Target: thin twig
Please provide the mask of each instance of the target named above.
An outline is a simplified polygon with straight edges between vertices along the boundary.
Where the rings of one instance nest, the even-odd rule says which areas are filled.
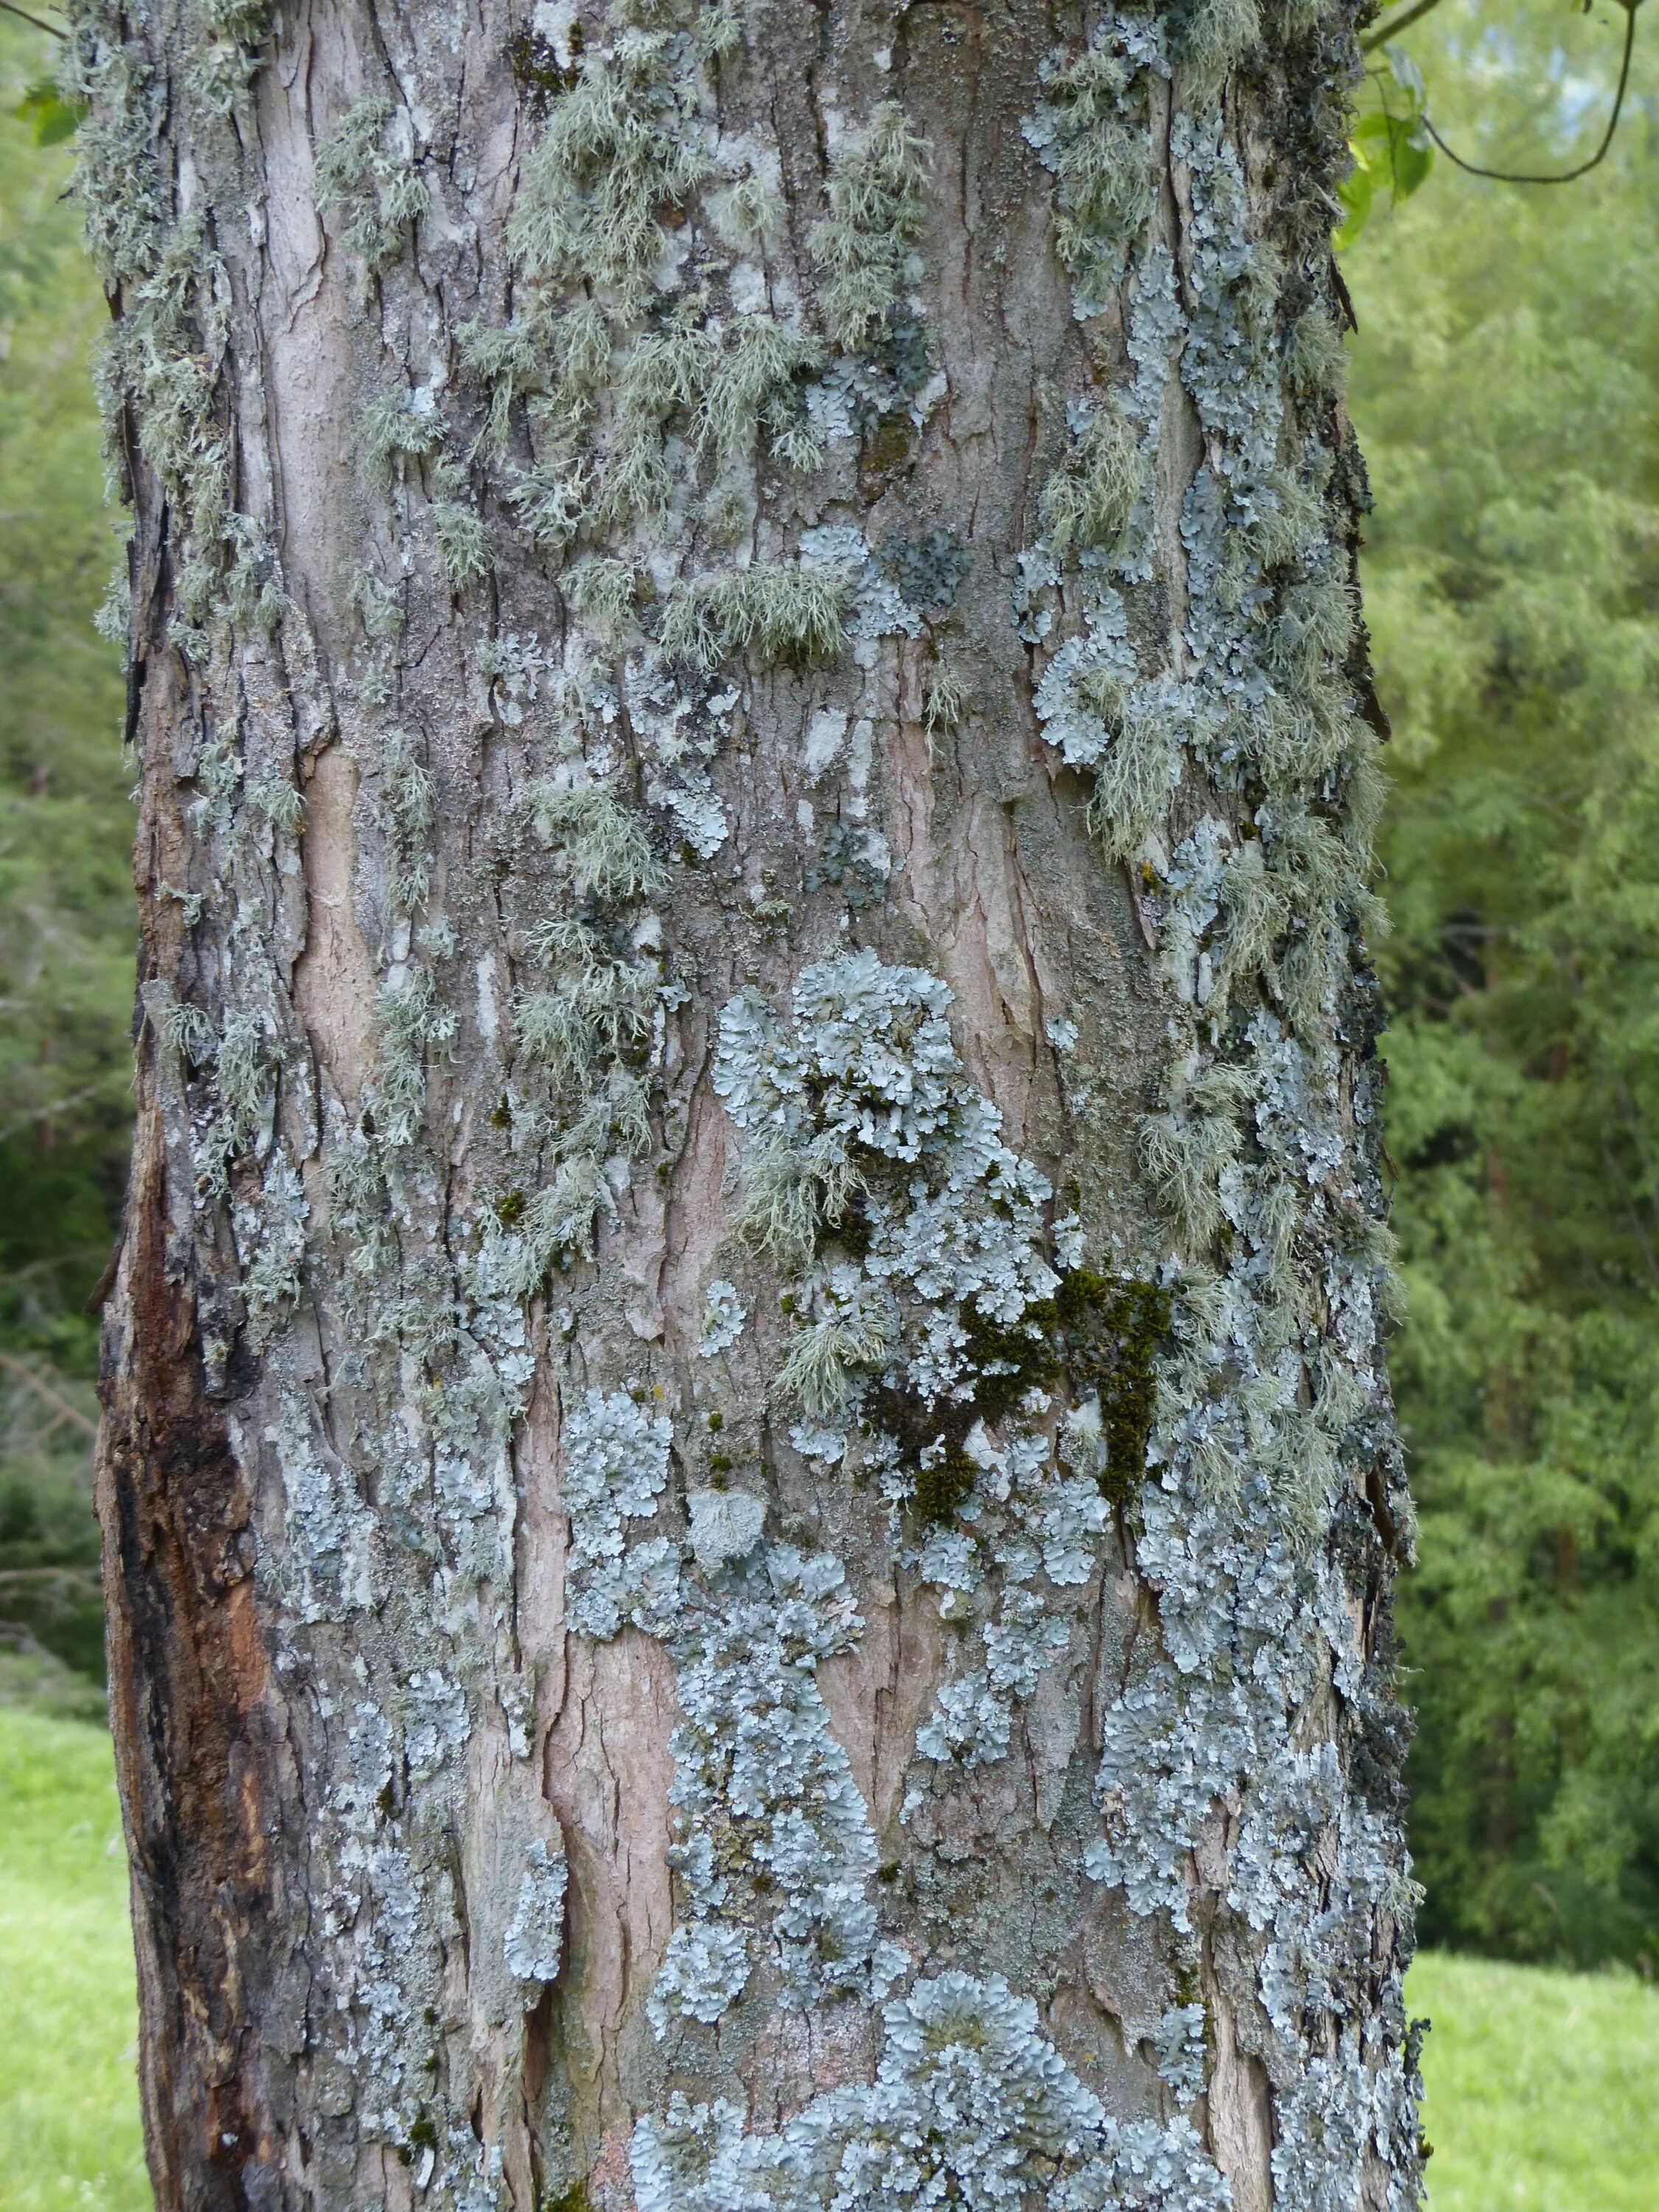
[[[27,1363],[9,1353],[0,1352],[0,1366],[18,1376],[55,1409],[60,1419],[68,1419],[89,1437],[95,1437],[98,1424],[54,1390]]]
[[[15,1115],[0,1129],[0,1143],[8,1142],[21,1131],[56,1115],[63,1113],[95,1096],[101,1086],[95,1083],[83,1086],[76,1091]],[[6,5],[6,0],[0,0],[0,7]]]
[[[0,1273],[0,1285],[10,1286],[67,1265],[77,1265],[88,1258],[103,1254],[105,1249],[101,1243],[94,1246],[72,1248],[62,1252],[48,1255],[16,1269]]]
[[[67,40],[68,33],[61,28],[48,22],[15,3],[15,0],[0,0],[0,9],[18,17],[34,27],[62,40]]]
[[[1631,70],[1637,12],[1642,0],[1617,0],[1626,12],[1626,27],[1619,80],[1613,105],[1602,140],[1593,156],[1568,171],[1556,173],[1510,173],[1472,164],[1455,153],[1443,140],[1425,112],[1420,118],[1436,146],[1461,170],[1478,178],[1515,184],[1553,185],[1573,182],[1597,167],[1609,152],[1620,120]]]
[[[1440,4],[1440,0],[1415,0],[1415,3],[1407,9],[1397,17],[1361,38],[1359,43],[1362,52],[1369,53],[1378,49],[1400,33],[1416,22]]]

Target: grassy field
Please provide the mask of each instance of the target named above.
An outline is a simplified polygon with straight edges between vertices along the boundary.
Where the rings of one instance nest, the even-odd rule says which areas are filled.
[[[1425,1953],[1411,1969],[1407,1996],[1413,2013],[1434,2022],[1425,2049],[1424,2130],[1435,2149],[1429,2168],[1429,2212],[1655,2212],[1659,2204],[1659,1992],[1629,1976],[1572,1974]]]
[[[145,2212],[151,2201],[140,2145],[136,2087],[134,1969],[127,1921],[126,1881],[108,1735],[97,1725],[15,1708],[0,1710],[0,2207],[6,2212]]]
[[[0,2212],[149,2212],[134,2086],[134,1995],[123,1867],[108,1738],[94,1724],[0,1705]],[[1407,1995],[1413,2011],[1435,2021],[1427,2047],[1425,2130],[1436,2149],[1430,2168],[1430,2212],[1654,2212],[1659,2200],[1659,1993],[1629,1978],[1568,1975],[1430,1954],[1413,1966]]]

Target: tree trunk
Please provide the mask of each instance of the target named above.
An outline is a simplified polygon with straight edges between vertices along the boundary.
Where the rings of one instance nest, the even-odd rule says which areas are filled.
[[[113,466],[132,505],[131,732],[141,767],[138,1131],[124,1254],[108,1312],[101,1474],[115,1724],[131,1856],[149,2155],[163,2207],[697,2208],[1407,2208],[1418,2188],[1389,1576],[1410,1531],[1379,1348],[1384,1269],[1364,879],[1379,776],[1352,561],[1364,481],[1340,399],[1343,295],[1328,246],[1352,25],[1316,0],[1211,0],[1157,14],[689,0],[367,9],[343,0],[157,0],[77,12],[84,198],[116,317],[104,371]]]

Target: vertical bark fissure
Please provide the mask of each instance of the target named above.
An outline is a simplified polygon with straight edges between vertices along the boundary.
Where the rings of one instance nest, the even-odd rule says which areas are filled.
[[[1385,1619],[1389,1549],[1409,1525],[1379,1357],[1382,1265],[1363,927],[1375,749],[1351,577],[1355,513],[1327,207],[1352,31],[1316,0],[1200,0],[1174,14],[657,0],[444,11],[164,0],[77,13],[88,231],[118,312],[103,376],[135,514],[133,728],[144,763],[141,1127],[127,1255],[110,1312],[102,1495],[143,1978],[150,2154],[164,2203],[854,2211],[900,2197],[981,2206],[1405,2208],[1417,2188],[1412,2067],[1399,1990],[1409,1923]],[[213,1692],[194,1734],[144,1719],[197,1668]]]

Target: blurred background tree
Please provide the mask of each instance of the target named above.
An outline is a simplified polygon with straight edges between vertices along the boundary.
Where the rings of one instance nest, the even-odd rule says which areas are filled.
[[[1376,497],[1364,579],[1394,739],[1384,890],[1395,931],[1379,955],[1392,1012],[1389,1131],[1408,1312],[1393,1359],[1422,1519],[1419,1570],[1402,1584],[1401,1615],[1420,1732],[1411,1761],[1424,1940],[1529,1958],[1659,1962],[1659,180],[1650,89],[1659,75],[1638,35],[1632,97],[1606,164],[1572,185],[1548,190],[1478,182],[1443,162],[1411,198],[1371,218],[1344,262],[1358,314],[1352,398]],[[1624,9],[1443,3],[1406,35],[1444,141],[1486,167],[1566,169],[1600,142],[1617,76]]]
[[[1378,950],[1391,1004],[1389,1135],[1408,1310],[1394,1361],[1422,1513],[1421,1566],[1401,1587],[1401,1622],[1419,1718],[1413,1831],[1428,1942],[1527,1958],[1659,1963],[1659,157],[1644,24],[1624,120],[1605,164],[1564,190],[1507,188],[1413,160],[1409,199],[1371,179],[1344,264],[1358,312],[1352,403],[1377,495],[1364,567],[1396,778],[1384,846],[1395,935]],[[105,310],[79,252],[58,114],[29,91],[50,76],[52,40],[0,14],[0,1661],[38,1668],[40,1647],[89,1676],[100,1666],[84,1420],[91,1414],[97,1322],[83,1310],[108,1258],[125,1169],[132,930],[118,656],[92,629],[113,557],[88,365]],[[1401,65],[1364,88],[1361,113],[1413,117],[1413,63],[1446,143],[1491,167],[1567,168],[1597,144],[1614,90],[1623,9],[1443,0],[1400,41]],[[1385,121],[1358,134],[1372,160],[1401,133]]]
[[[117,548],[103,495],[99,430],[88,367],[106,308],[79,247],[80,213],[65,198],[70,148],[50,141],[66,118],[29,91],[51,78],[56,41],[10,16],[0,15],[0,1659],[38,1679],[42,1649],[91,1677],[103,1670],[88,1454],[98,1322],[85,1309],[110,1254],[125,1171],[134,932],[119,656],[92,627]]]

